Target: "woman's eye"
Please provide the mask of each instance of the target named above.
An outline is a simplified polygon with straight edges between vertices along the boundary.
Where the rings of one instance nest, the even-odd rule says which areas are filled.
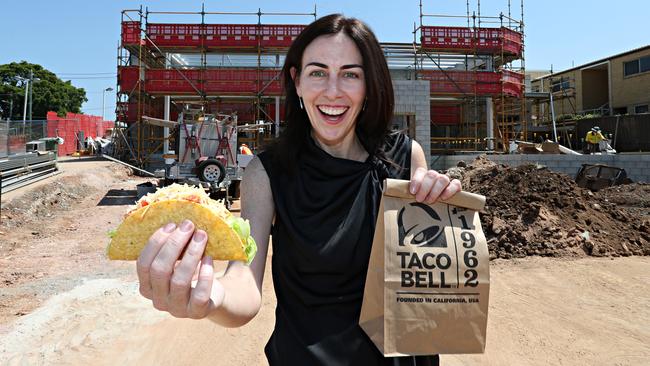
[[[346,72],[345,74],[344,72],[344,77],[347,78],[355,78],[353,79],[359,78],[359,75],[355,74],[357,73],[351,72]]]
[[[315,70],[309,73],[311,74],[308,75],[315,77],[321,77],[325,76],[325,72],[324,72],[320,70]]]

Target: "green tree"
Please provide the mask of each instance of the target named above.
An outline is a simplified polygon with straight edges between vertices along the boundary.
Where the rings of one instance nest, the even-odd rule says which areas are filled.
[[[11,112],[12,119],[17,120],[23,118],[23,106],[25,95],[25,80],[29,79],[30,71],[33,71],[34,78],[40,80],[33,83],[33,92],[32,115],[34,119],[45,119],[47,111],[55,111],[58,115],[63,116],[68,112],[79,113],[82,104],[87,101],[85,89],[73,87],[70,81],[64,81],[60,79],[53,73],[39,65],[22,61],[18,63],[12,63],[0,65],[0,107],[3,119],[9,118],[12,100],[13,108]]]

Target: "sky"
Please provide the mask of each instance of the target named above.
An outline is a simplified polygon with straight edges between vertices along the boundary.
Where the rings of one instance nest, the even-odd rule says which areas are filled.
[[[0,0],[0,65],[23,60],[41,65],[73,84],[86,90],[88,101],[81,107],[84,113],[102,116],[102,98],[106,119],[114,119],[115,92],[102,92],[107,88],[116,88],[117,47],[120,36],[121,10],[147,8],[151,11],[173,11],[200,12],[203,3],[206,11],[221,12],[270,12],[313,13],[315,5],[318,17],[337,12],[360,19],[369,24],[381,42],[412,42],[414,23],[420,25],[420,0],[325,0],[321,1],[261,0],[235,1],[152,0],[148,1],[106,0]],[[523,0],[523,16],[525,39],[525,70],[549,70],[560,71],[650,44],[649,18],[650,1],[644,0]],[[510,3],[510,17],[522,20],[521,0],[469,0],[470,14],[479,10],[482,17],[497,16],[501,12],[507,15]],[[468,0],[422,0],[422,9],[425,14],[467,15]],[[212,15],[206,19],[206,23],[257,23],[257,16]],[[160,15],[150,15],[150,22],[200,23],[200,15],[184,15],[171,18]],[[262,22],[308,24],[313,16],[264,16]],[[424,17],[424,25],[448,25],[467,26],[467,19],[456,18]]]

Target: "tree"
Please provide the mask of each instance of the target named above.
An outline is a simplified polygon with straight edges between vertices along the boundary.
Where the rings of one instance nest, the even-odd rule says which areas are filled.
[[[60,79],[53,73],[39,65],[22,61],[18,63],[12,63],[0,65],[0,105],[1,115],[3,119],[9,118],[10,114],[13,120],[23,119],[23,106],[25,95],[25,84],[32,69],[34,78],[40,80],[33,83],[33,92],[32,115],[34,119],[45,119],[47,111],[56,111],[58,115],[63,116],[68,112],[79,113],[82,104],[87,101],[85,89],[73,87],[70,81],[64,81]],[[10,105],[13,100],[13,109]]]

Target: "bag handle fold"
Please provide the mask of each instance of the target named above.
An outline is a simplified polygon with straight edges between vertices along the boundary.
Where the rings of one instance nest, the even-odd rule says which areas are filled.
[[[442,200],[436,201],[443,203],[452,205],[477,211],[482,211],[485,205],[486,197],[481,195],[464,191],[460,191],[450,198],[446,200]],[[407,199],[415,199],[415,196],[409,192],[409,185],[410,181],[406,180],[386,179],[384,182],[384,195]]]

